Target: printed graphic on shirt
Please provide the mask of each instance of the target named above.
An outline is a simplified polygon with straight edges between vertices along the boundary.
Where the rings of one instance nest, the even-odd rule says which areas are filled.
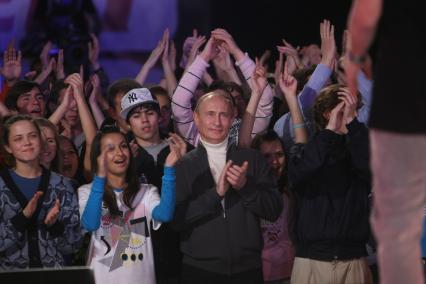
[[[284,221],[284,217],[282,213],[279,218],[274,222],[266,221],[268,220],[261,219],[261,229],[265,244],[272,243],[278,242],[277,241],[279,237],[282,233],[284,229],[284,225],[283,227]]]
[[[146,239],[150,237],[147,219],[145,216],[140,218],[133,219],[134,215],[134,211],[127,211],[123,217],[116,217],[112,218],[109,214],[102,217],[101,224],[101,230],[102,234],[100,238],[105,245],[105,258],[100,259],[99,262],[108,267],[110,272],[122,267],[128,267],[137,262],[142,262],[144,258],[143,254],[146,243]],[[110,255],[113,247],[116,247],[112,255]]]

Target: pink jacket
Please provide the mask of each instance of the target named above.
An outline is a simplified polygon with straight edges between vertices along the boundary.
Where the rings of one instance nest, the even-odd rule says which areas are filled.
[[[287,217],[288,219],[288,198],[284,193],[283,196],[284,208],[279,218],[273,223],[263,220],[261,222],[262,231],[264,242],[264,247],[262,253],[262,262],[264,281],[270,281],[290,278],[292,270],[294,258],[294,250],[289,237]]]

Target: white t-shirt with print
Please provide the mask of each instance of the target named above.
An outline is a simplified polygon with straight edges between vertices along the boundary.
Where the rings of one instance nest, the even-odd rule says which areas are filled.
[[[160,197],[157,188],[151,185],[146,184],[142,184],[133,202],[134,210],[130,211],[124,204],[122,200],[123,191],[115,191],[118,208],[123,214],[119,217],[112,218],[107,208],[103,207],[101,225],[99,229],[92,234],[91,244],[89,250],[88,265],[94,269],[95,279],[97,284],[105,284],[109,283],[114,284],[137,283],[156,284],[153,249],[151,240],[150,223],[152,219],[152,211],[160,203]],[[80,214],[83,214],[90,192],[92,184],[88,184],[79,188],[79,192]],[[153,221],[153,226],[154,230],[158,230],[162,222]]]

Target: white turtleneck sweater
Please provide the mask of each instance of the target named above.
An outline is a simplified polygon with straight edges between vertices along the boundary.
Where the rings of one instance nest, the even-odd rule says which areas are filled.
[[[218,183],[221,174],[224,167],[225,167],[226,161],[226,154],[228,142],[227,138],[222,142],[218,144],[213,144],[206,142],[201,138],[200,139],[200,140],[202,144],[205,148],[207,152],[208,160],[210,168],[212,174],[216,184]]]
[[[217,144],[213,144],[206,142],[200,137],[200,141],[205,148],[207,152],[208,160],[211,172],[215,181],[216,185],[218,184],[221,173],[225,166],[226,162],[226,154],[228,142],[228,137],[222,142]],[[225,196],[221,201],[222,208],[225,208]],[[224,216],[225,216],[225,211],[223,212]]]

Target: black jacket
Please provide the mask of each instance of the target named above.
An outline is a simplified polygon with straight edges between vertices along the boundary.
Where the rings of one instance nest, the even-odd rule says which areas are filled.
[[[328,261],[339,259],[352,259],[361,257],[366,255],[365,245],[369,236],[369,203],[368,196],[371,191],[369,165],[368,133],[365,126],[354,119],[348,126],[349,133],[345,135],[339,135],[329,130],[322,130],[305,145],[296,145],[291,149],[288,170],[290,186],[295,196],[295,220],[294,235],[296,239],[296,256],[306,258]]]
[[[151,230],[152,243],[154,250],[154,255],[155,271],[157,276],[157,280],[170,277],[179,277],[182,260],[182,255],[179,250],[179,234],[171,229],[169,223],[163,223],[159,230]],[[144,148],[139,146],[138,149],[138,154],[135,158],[137,175],[140,177],[143,173],[146,179],[146,182],[155,185],[161,194],[161,189],[162,179],[164,172],[164,164],[170,152],[170,147],[166,147],[159,152],[157,158],[157,163],[155,163],[154,159]]]
[[[161,194],[162,178],[164,171],[164,164],[167,157],[170,152],[170,148],[168,146],[164,148],[158,153],[157,158],[157,163],[155,163],[154,158],[142,147],[138,145],[138,151],[136,156],[134,160],[135,162],[135,166],[138,176],[144,175],[148,183],[155,185],[159,189]]]
[[[157,280],[170,277],[179,277],[181,268],[182,256],[179,247],[179,234],[170,228],[170,224],[166,223],[163,223],[159,230],[151,230],[152,234],[152,239]],[[170,147],[166,147],[160,151],[157,157],[157,163],[155,163],[154,159],[144,148],[139,146],[138,149],[138,153],[134,160],[136,163],[136,173],[139,177],[143,174],[145,177],[147,182],[156,186],[159,190],[161,195],[162,178],[164,171],[164,164],[167,157],[170,152]]]
[[[282,199],[277,187],[274,177],[262,155],[257,151],[249,149],[237,149],[233,143],[227,149],[227,160],[231,159],[235,164],[240,165],[245,161],[249,163],[246,186],[239,190],[229,189],[225,196],[225,211],[221,205],[222,198],[217,194],[215,182],[210,170],[206,149],[200,143],[198,147],[183,157],[176,165],[176,204],[174,224],[177,230],[181,230],[181,250],[184,256],[182,263],[205,270],[228,275],[262,267],[261,254],[263,243],[259,221],[259,217],[272,221],[276,220],[282,211]]]

